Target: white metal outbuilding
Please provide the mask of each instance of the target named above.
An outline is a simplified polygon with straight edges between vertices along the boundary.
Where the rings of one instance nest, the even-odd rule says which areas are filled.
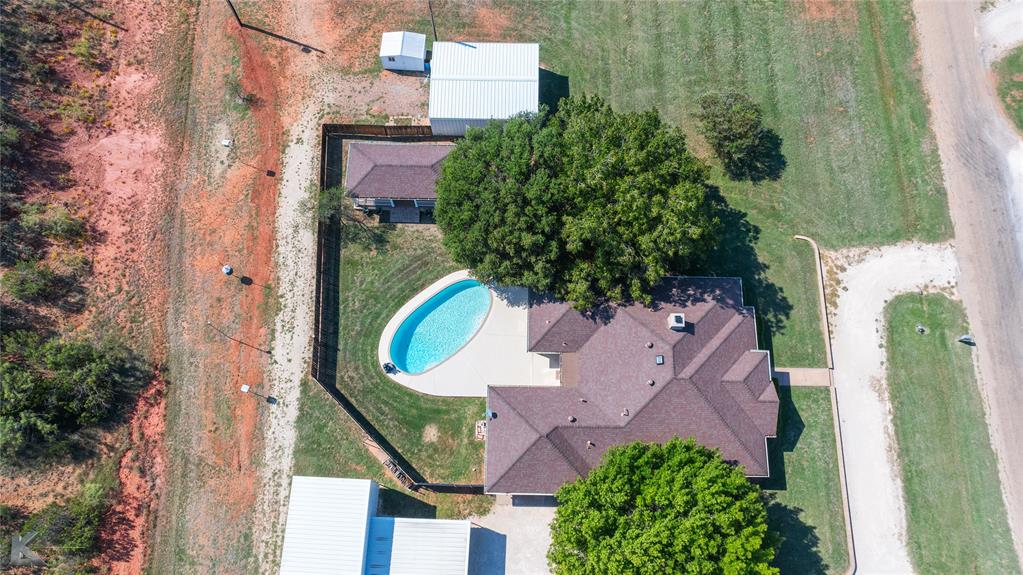
[[[469,557],[471,524],[467,521],[376,517],[379,487],[374,481],[362,479],[294,476],[292,482],[280,567],[280,575],[467,575]]]
[[[539,45],[534,43],[434,42],[431,56],[429,114],[433,133],[439,135],[463,135],[468,127],[479,127],[494,119],[506,119],[522,112],[537,112],[539,100]]]
[[[425,70],[426,48],[426,35],[417,33],[404,31],[382,33],[380,52],[380,60],[384,69],[392,70],[421,72]]]

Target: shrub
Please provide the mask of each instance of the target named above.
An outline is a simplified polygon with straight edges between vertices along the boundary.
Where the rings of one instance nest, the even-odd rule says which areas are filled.
[[[43,448],[84,427],[104,421],[113,411],[115,395],[119,387],[128,382],[129,366],[125,355],[112,346],[97,347],[85,341],[43,336],[25,331],[16,331],[3,336],[0,358],[0,460],[12,460],[30,447]]]
[[[707,94],[699,100],[699,110],[696,114],[702,134],[721,161],[725,170],[732,179],[777,179],[784,167],[784,160],[780,151],[780,139],[772,132],[763,126],[763,115],[760,107],[745,94],[737,91]]]
[[[38,261],[19,261],[14,267],[6,272],[0,279],[0,285],[7,293],[20,300],[28,302],[39,301],[53,294],[56,287],[57,280],[56,276],[46,263]]]

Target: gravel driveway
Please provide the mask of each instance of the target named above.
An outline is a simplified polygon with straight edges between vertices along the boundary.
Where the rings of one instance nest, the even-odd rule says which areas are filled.
[[[951,287],[955,282],[957,267],[952,246],[909,243],[869,251],[860,260],[857,256],[843,263],[848,267],[840,276],[842,287],[834,313],[832,339],[834,362],[834,374],[845,460],[851,520],[858,574],[913,573],[906,546],[906,516],[893,436],[891,415],[883,363],[885,356],[882,339],[884,305],[895,295],[931,287]]]

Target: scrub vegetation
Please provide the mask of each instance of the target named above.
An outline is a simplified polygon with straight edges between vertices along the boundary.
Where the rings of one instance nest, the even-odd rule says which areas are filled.
[[[909,552],[915,569],[921,573],[1020,573],[1002,496],[995,453],[991,448],[981,396],[974,375],[973,348],[955,340],[969,331],[963,306],[939,294],[897,296],[886,308],[888,384],[908,517],[907,531]],[[926,333],[918,334],[915,326],[924,325]]]

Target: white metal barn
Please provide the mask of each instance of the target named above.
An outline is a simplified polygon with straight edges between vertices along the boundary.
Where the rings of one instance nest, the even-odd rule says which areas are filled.
[[[422,72],[425,68],[426,50],[426,35],[417,33],[402,31],[382,33],[380,52],[380,60],[383,68],[389,70]]]
[[[295,476],[292,482],[280,567],[280,575],[467,575],[469,557],[471,525],[469,521],[377,517],[378,486],[373,480]]]
[[[434,42],[431,58],[429,112],[431,127],[435,135],[463,136],[468,127],[479,127],[494,119],[505,119],[522,112],[537,112],[539,100],[539,45],[534,43]]]

